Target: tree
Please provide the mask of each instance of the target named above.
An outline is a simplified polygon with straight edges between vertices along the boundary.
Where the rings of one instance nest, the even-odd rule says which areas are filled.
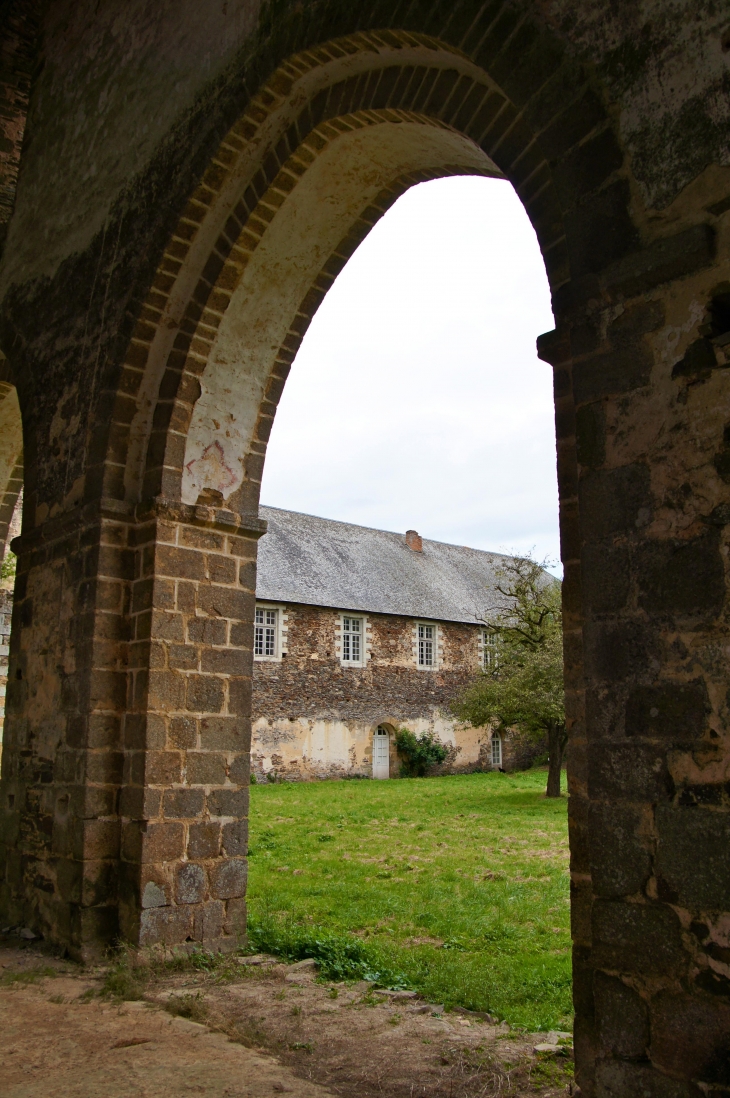
[[[549,754],[549,766],[546,796],[559,797],[562,760],[567,740],[564,703],[561,592],[560,583],[546,573],[543,565],[529,558],[515,558],[504,565],[497,573],[498,604],[485,622],[486,628],[497,636],[496,657],[491,668],[482,673],[451,706],[457,716],[477,727],[496,722],[499,728],[516,727],[537,739],[547,735]]]

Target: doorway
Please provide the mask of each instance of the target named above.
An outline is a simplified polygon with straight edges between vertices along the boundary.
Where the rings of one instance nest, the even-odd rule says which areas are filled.
[[[374,733],[373,748],[373,779],[388,779],[390,776],[390,760],[389,755],[390,739],[388,730],[385,726],[379,725]]]

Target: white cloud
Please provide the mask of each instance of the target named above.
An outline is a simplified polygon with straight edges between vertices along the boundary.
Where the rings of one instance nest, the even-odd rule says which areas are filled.
[[[535,234],[516,194],[506,181],[459,176],[422,184],[408,191],[373,229],[338,278],[312,322],[291,371],[274,424],[264,473],[262,503],[396,531],[416,528],[425,537],[487,549],[535,550],[538,556],[559,557],[556,471],[551,368],[536,358],[535,336],[553,327],[548,284]]]

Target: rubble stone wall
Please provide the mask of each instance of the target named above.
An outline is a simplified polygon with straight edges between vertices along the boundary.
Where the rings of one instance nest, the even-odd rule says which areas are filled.
[[[371,775],[373,735],[379,724],[387,727],[391,735],[391,777],[398,776],[400,765],[394,742],[395,730],[406,727],[418,735],[431,731],[451,750],[439,772],[447,773],[491,769],[491,731],[462,724],[451,713],[450,704],[478,673],[481,659],[479,627],[450,622],[438,624],[439,665],[431,671],[414,666],[414,619],[392,615],[368,614],[366,618],[368,659],[365,666],[343,666],[336,651],[340,614],[337,610],[301,605],[288,605],[279,611],[286,614],[286,651],[280,660],[254,660],[252,711],[252,768],[258,778],[298,779],[340,777],[350,774]],[[503,768],[512,769],[515,763],[511,736],[504,736]]]

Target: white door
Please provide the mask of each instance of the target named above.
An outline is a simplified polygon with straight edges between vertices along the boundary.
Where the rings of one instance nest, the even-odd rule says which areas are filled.
[[[389,735],[387,730],[380,725],[376,730],[374,735],[373,750],[373,778],[378,779],[389,779]]]

